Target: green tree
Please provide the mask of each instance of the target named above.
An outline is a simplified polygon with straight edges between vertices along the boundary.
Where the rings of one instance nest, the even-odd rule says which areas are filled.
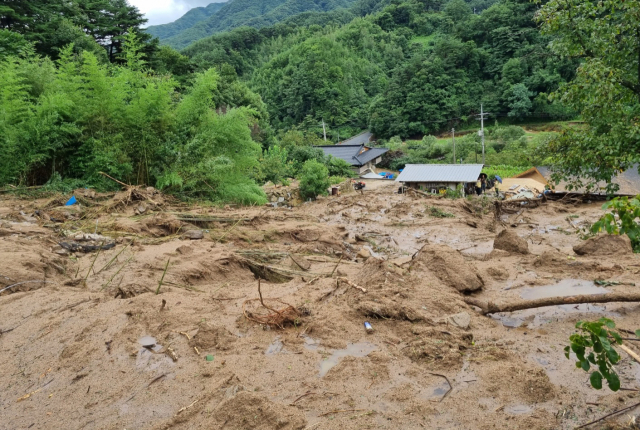
[[[590,186],[601,180],[607,181],[609,191],[617,190],[617,185],[611,183],[611,178],[640,160],[640,34],[638,30],[640,26],[640,1],[634,0],[621,2],[616,0],[552,0],[543,4],[537,19],[544,32],[555,37],[550,46],[552,51],[564,57],[580,59],[581,63],[577,70],[575,80],[563,85],[552,96],[581,114],[588,126],[565,131],[549,145],[552,159],[560,173],[556,179],[563,177],[575,184],[585,178]]]
[[[328,194],[328,189],[331,185],[329,179],[329,172],[326,166],[315,160],[311,159],[306,161],[302,167],[299,177],[300,183],[299,187],[301,196],[305,199],[311,198],[314,199],[318,196]]]

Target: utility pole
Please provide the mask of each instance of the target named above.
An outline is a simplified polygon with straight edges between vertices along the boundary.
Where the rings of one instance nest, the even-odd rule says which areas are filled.
[[[456,164],[455,147],[455,130],[453,127],[451,130],[452,134],[453,150],[453,164]]]
[[[485,144],[484,125],[484,121],[485,115],[489,115],[489,113],[487,113],[483,112],[483,106],[481,103],[481,112],[479,116],[479,120],[481,121],[481,129],[479,133],[481,137],[482,143],[482,163],[484,166],[485,162]]]
[[[324,138],[325,143],[327,139],[326,137],[326,133],[325,124],[323,120],[322,121],[323,130]]]

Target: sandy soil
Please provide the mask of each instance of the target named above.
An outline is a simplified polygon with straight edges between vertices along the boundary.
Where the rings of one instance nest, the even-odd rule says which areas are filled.
[[[600,204],[568,205],[553,203],[503,216],[502,223],[494,222],[491,202],[435,199],[395,194],[396,182],[378,181],[364,192],[326,198],[294,208],[217,208],[179,204],[150,189],[101,195],[79,190],[80,206],[64,207],[65,196],[32,201],[0,195],[0,288],[26,281],[0,293],[0,393],[1,429],[171,429],[422,429],[569,429],[639,400],[636,391],[592,390],[585,373],[564,357],[563,349],[578,320],[610,316],[623,329],[640,329],[640,307],[636,304],[558,306],[486,316],[464,302],[464,294],[501,301],[613,291],[631,291],[640,279],[640,257],[629,252],[577,255],[572,247],[582,242],[577,233],[582,224],[595,221],[601,213]],[[622,352],[623,359],[617,367],[624,388],[640,390],[640,365]],[[529,253],[493,250],[493,241],[504,228],[525,240]],[[637,409],[607,421],[627,428]],[[592,284],[596,278],[624,283],[603,288]],[[290,321],[281,327],[258,323],[267,319]],[[77,249],[88,245],[112,248],[87,253]],[[266,308],[258,300],[258,276],[262,278],[260,289]],[[364,321],[371,323],[374,332],[365,331]]]

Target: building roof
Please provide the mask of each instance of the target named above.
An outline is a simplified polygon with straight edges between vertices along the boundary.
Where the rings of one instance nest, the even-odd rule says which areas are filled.
[[[640,194],[640,175],[638,171],[640,164],[635,164],[625,171],[612,178],[611,182],[619,185],[619,190],[614,194],[621,195],[632,195],[634,196]],[[553,172],[547,167],[539,167],[537,169],[549,182],[550,187],[557,192],[585,192],[586,188],[568,190],[567,188],[568,182],[562,181],[558,184],[551,180],[551,175]],[[606,194],[606,184],[603,180],[602,182],[598,182],[597,187],[591,191],[593,193]]]
[[[317,146],[316,148],[322,149],[325,155],[330,155],[334,157],[339,158],[354,166],[361,166],[379,157],[389,150],[386,148],[370,148],[364,145],[331,145],[329,146]]]
[[[473,182],[477,181],[483,166],[482,164],[407,164],[396,180],[400,182]]]
[[[338,145],[360,145],[369,143],[370,140],[372,136],[372,132],[366,131],[357,135],[338,143]]]

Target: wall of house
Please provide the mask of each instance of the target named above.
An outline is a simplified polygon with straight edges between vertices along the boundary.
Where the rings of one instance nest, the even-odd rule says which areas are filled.
[[[438,190],[442,188],[448,188],[455,191],[457,186],[462,183],[454,182],[440,182],[436,183],[418,182],[405,182],[403,186],[421,190],[425,192],[432,192],[433,189]]]

